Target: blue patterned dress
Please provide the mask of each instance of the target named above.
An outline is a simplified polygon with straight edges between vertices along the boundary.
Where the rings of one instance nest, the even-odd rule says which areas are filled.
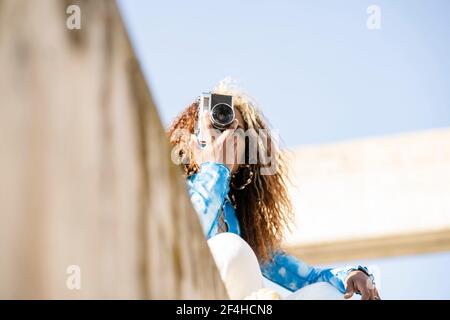
[[[230,170],[224,165],[220,163],[210,162],[201,163],[199,172],[189,177],[187,181],[189,194],[194,207],[199,217],[203,231],[207,239],[211,238],[219,232],[219,210],[222,209],[224,220],[228,227],[228,231],[236,234],[241,235],[239,223],[233,206],[228,196],[230,176]],[[341,292],[345,292],[345,286],[344,281],[350,271],[362,268],[367,271],[367,269],[359,266],[355,267],[351,266],[342,268],[325,268],[321,269],[310,266],[302,261],[293,256],[288,254],[280,249],[274,253],[270,261],[260,265],[261,271],[264,277],[293,292],[307,285],[319,282],[327,282],[334,286]]]

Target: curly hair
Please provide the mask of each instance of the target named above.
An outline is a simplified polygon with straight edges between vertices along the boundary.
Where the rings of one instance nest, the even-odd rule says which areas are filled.
[[[276,173],[268,175],[261,174],[262,163],[250,164],[246,166],[254,172],[252,182],[241,191],[230,187],[229,196],[233,200],[243,239],[251,246],[260,262],[264,262],[270,259],[272,253],[279,248],[283,239],[283,232],[285,228],[289,228],[292,220],[292,206],[288,195],[287,186],[288,179],[287,170],[287,159],[285,153],[274,144],[269,142],[270,147],[266,150],[276,162]],[[169,140],[172,146],[177,146],[178,155],[182,160],[180,165],[183,169],[184,173],[187,177],[199,171],[199,164],[196,163],[191,150],[189,151],[187,135],[176,134],[180,129],[185,131],[189,136],[194,133],[196,122],[198,118],[198,102],[193,102],[175,119],[168,131]],[[267,139],[272,142],[272,133],[262,114],[257,108],[251,98],[238,89],[234,88],[226,81],[222,81],[212,92],[221,94],[232,95],[234,107],[241,112],[245,125],[245,130],[253,129],[257,132],[262,129],[268,132]],[[237,174],[231,176],[233,185],[241,185],[245,175],[239,173],[245,170],[238,170]],[[248,142],[246,139],[245,143],[246,161],[248,158]],[[262,145],[258,140],[258,146]]]

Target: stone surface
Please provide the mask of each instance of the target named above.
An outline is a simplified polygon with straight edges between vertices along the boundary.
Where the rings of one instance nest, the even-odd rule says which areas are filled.
[[[407,133],[389,136],[361,139],[334,144],[300,147],[294,151],[292,174],[295,186],[290,189],[296,212],[296,230],[289,237],[288,244],[314,244],[363,238],[376,238],[446,230],[450,230],[450,129],[443,128],[419,132]]]
[[[290,189],[296,212],[296,227],[288,238],[288,245],[310,245],[358,239],[379,238],[420,233],[439,232],[450,230],[450,129],[444,128],[425,131],[356,140],[332,144],[300,147],[292,153],[292,174],[295,186]]]
[[[226,298],[226,293],[189,200],[180,170],[171,163],[167,138],[123,26],[115,2],[107,0],[64,1],[58,0],[0,0],[0,9],[0,215],[0,298],[47,298],[51,299],[92,298],[164,298],[199,299]],[[81,30],[66,29],[67,5],[78,4],[81,10]],[[68,277],[67,268],[72,265],[79,266],[81,273],[81,290],[69,290],[66,284]]]

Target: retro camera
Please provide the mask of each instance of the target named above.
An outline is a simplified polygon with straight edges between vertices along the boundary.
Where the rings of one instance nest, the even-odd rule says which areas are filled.
[[[209,111],[211,123],[213,127],[222,131],[226,130],[229,125],[235,120],[235,113],[233,105],[233,101],[232,96],[228,95],[212,94],[214,93],[203,93],[199,98],[199,115],[197,125],[197,135],[200,145],[204,146],[206,142],[202,138],[202,133],[201,131],[204,112]]]
[[[234,112],[232,96],[207,93],[203,93],[201,99],[200,108],[203,108],[203,111],[208,110],[210,115],[210,119],[212,124],[215,128],[220,130],[224,130],[234,121],[235,117],[235,112]]]

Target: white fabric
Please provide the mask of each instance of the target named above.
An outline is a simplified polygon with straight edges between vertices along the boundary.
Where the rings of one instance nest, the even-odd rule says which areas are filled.
[[[279,293],[282,298],[284,298],[293,293],[289,290],[270,280],[264,277],[263,279],[264,287],[275,291]]]
[[[220,233],[208,239],[208,244],[228,293],[231,299],[243,299],[248,296],[253,292],[257,291],[263,288],[263,277],[258,264],[257,258],[250,246],[240,237],[233,233]]]
[[[284,299],[292,300],[325,299],[343,299],[343,294],[331,285],[329,283],[321,282],[306,286],[292,293],[292,292],[263,277],[258,262],[257,258],[253,251],[246,241],[234,233],[221,233],[212,237],[207,241],[228,293],[231,299],[243,299],[264,288],[268,288],[277,292]]]

